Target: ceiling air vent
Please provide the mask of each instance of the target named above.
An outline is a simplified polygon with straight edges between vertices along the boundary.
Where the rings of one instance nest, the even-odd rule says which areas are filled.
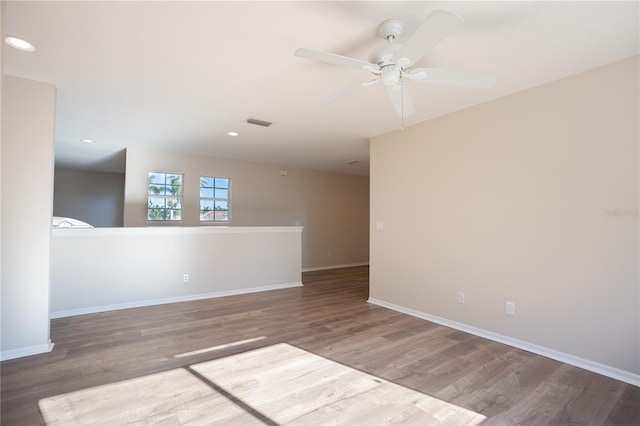
[[[264,127],[268,127],[273,124],[273,123],[266,121],[256,119],[252,118],[248,118],[246,121],[246,123],[260,126]]]

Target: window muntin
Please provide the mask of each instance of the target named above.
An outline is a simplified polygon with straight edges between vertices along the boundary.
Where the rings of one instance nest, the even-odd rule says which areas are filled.
[[[230,222],[231,202],[231,178],[204,176],[200,178],[200,222]]]
[[[180,221],[182,217],[183,187],[183,175],[178,173],[150,172],[148,178],[148,198],[147,221]]]

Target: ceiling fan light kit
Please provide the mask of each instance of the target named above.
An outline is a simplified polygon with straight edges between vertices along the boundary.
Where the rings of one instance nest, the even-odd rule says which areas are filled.
[[[394,64],[390,64],[382,67],[380,72],[381,78],[383,82],[386,86],[394,86],[398,84],[400,80],[401,74],[401,68]]]
[[[412,68],[412,66],[428,53],[434,46],[462,25],[463,19],[450,12],[442,10],[434,10],[404,44],[395,43],[396,39],[403,33],[403,23],[396,19],[385,20],[378,27],[378,34],[388,43],[375,49],[368,57],[369,62],[325,52],[303,48],[296,50],[295,55],[304,58],[337,65],[353,67],[372,73],[376,78],[360,82],[341,91],[329,98],[328,102],[334,102],[353,93],[361,88],[373,85],[380,81],[385,85],[392,104],[400,119],[415,113],[415,108],[405,87],[404,79],[417,82],[480,88],[491,88],[497,81],[498,77],[492,73],[468,70],[433,68]]]

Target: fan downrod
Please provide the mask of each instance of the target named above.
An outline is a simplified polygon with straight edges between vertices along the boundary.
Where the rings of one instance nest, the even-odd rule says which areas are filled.
[[[389,19],[382,22],[378,27],[378,34],[383,38],[388,41],[388,43],[377,48],[369,55],[369,61],[381,67],[393,63],[393,57],[402,46],[399,44],[394,43],[395,39],[402,33],[403,27],[402,22],[396,19]]]

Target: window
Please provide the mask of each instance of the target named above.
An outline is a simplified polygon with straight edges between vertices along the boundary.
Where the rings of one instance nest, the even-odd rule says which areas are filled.
[[[180,221],[182,218],[183,174],[156,172],[150,172],[148,178],[148,213],[147,220],[152,221]]]
[[[216,177],[209,177],[205,176],[200,178],[200,222],[230,222],[230,217],[231,182],[230,178]]]

